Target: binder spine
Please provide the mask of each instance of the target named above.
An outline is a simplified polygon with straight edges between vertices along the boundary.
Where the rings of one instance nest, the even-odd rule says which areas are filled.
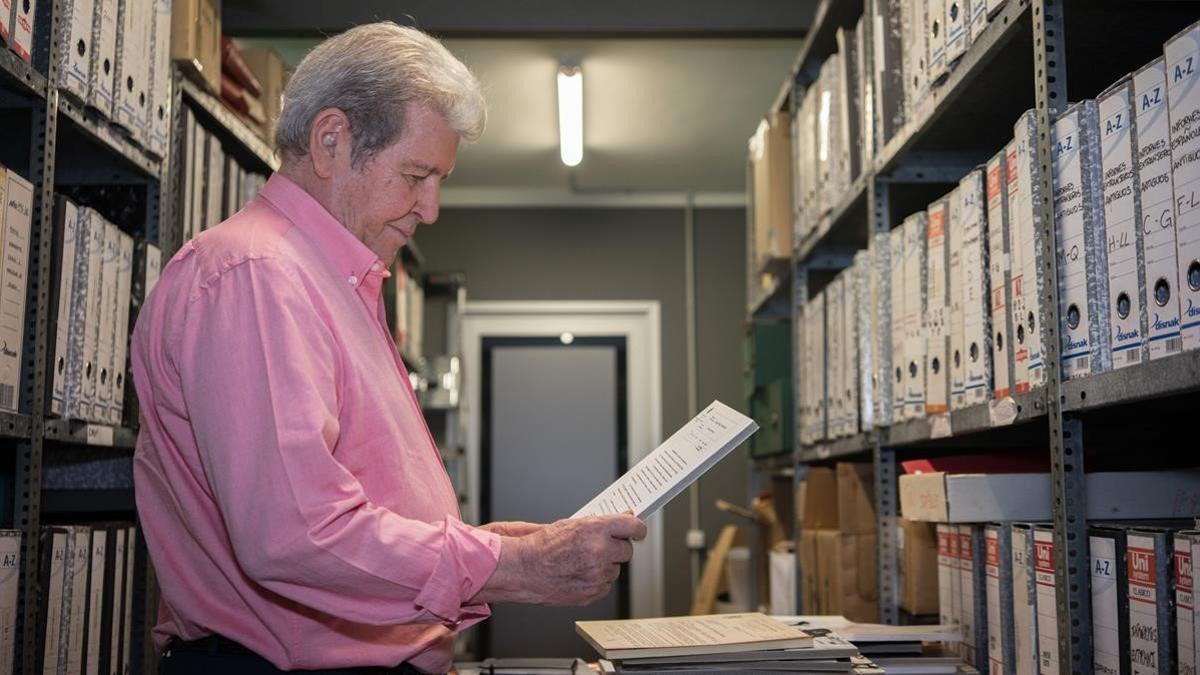
[[[998,400],[1010,396],[1012,391],[1013,355],[1013,338],[1012,321],[1010,233],[1008,212],[1006,152],[1002,151],[987,162],[985,175],[987,203],[987,240],[988,294],[991,318],[991,329],[988,334],[991,341],[991,397]]]
[[[856,316],[858,341],[857,350],[857,367],[851,370],[857,377],[857,412],[861,428],[865,431],[873,428],[875,424],[875,403],[876,343],[878,339],[878,320],[874,313],[874,293],[873,289],[874,261],[874,247],[856,252],[854,266],[854,281]]]
[[[926,311],[922,313],[926,323],[926,369],[927,385],[925,401],[925,413],[930,416],[948,412],[950,375],[949,356],[949,283],[947,235],[950,203],[953,199],[952,195],[935,202],[929,206],[926,233],[925,295]]]
[[[874,334],[873,403],[875,426],[889,426],[893,419],[893,391],[894,387],[893,364],[893,337],[894,305],[892,285],[891,250],[892,236],[887,232],[875,233],[871,243],[871,308],[874,321],[872,325]]]
[[[985,526],[986,601],[987,617],[988,672],[999,674],[1010,672],[1015,662],[1014,651],[1013,578],[1011,533],[1007,524],[993,524]]]
[[[1182,31],[1167,42],[1164,49],[1167,83],[1174,212],[1176,228],[1178,265],[1181,295],[1180,302],[1182,350],[1200,349],[1200,208],[1200,194],[1200,115],[1200,45],[1200,21]]]

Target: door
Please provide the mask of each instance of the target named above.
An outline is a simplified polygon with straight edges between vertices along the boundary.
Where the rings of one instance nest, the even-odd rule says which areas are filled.
[[[627,453],[626,338],[562,336],[485,337],[482,342],[481,507],[484,522],[518,520],[545,523],[568,517],[624,472]],[[609,596],[585,608],[555,608],[507,604],[493,606],[493,617],[482,626],[486,656],[559,657],[588,655],[593,651],[574,631],[575,620],[628,618],[628,574],[623,574]]]

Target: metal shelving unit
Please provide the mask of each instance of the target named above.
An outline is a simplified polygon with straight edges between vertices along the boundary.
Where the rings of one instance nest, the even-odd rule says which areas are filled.
[[[129,472],[138,429],[46,417],[45,413],[51,381],[48,359],[53,336],[49,324],[53,234],[52,207],[55,193],[66,192],[102,211],[127,232],[159,244],[167,257],[180,247],[182,233],[176,217],[179,177],[169,157],[153,156],[98,111],[82,106],[57,90],[58,65],[52,60],[63,7],[57,0],[38,3],[32,65],[23,62],[5,47],[0,49],[0,114],[12,121],[13,139],[29,136],[27,149],[21,140],[0,151],[3,162],[35,184],[31,234],[20,414],[0,412],[0,442],[14,450],[14,528],[23,530],[21,583],[19,589],[14,672],[33,672],[38,659],[37,638],[40,559],[39,536],[44,514],[88,514],[132,520],[136,518],[131,485],[98,489],[92,485],[62,485],[43,491],[45,465],[95,455]],[[279,165],[271,149],[215,99],[174,72],[172,142],[169,156],[178,154],[183,102],[202,112],[206,128],[219,134],[244,162],[265,174]],[[142,542],[135,550],[138,572],[134,586],[134,674],[154,672],[156,659],[148,633],[157,613],[157,590]],[[137,420],[131,410],[126,420]]]
[[[1161,42],[1200,17],[1194,5],[1167,2],[1133,7],[1119,3],[1091,3],[1084,0],[1008,0],[945,78],[893,138],[878,149],[832,211],[794,248],[790,309],[794,323],[807,299],[822,289],[876,233],[891,230],[906,214],[920,209],[1005,145],[1020,112],[1035,109],[1042,129],[1047,129],[1055,110],[1065,107],[1069,90],[1077,99],[1097,95],[1108,84],[1152,59]],[[1091,430],[1088,449],[1100,455],[1135,434],[1114,410],[1136,415],[1153,405],[1184,416],[1200,401],[1200,352],[1190,352],[1119,370],[1064,382],[1060,380],[1057,330],[1046,340],[1047,384],[998,404],[991,402],[954,411],[934,419],[917,419],[803,447],[798,442],[792,460],[799,481],[810,464],[844,460],[873,462],[880,545],[878,551],[880,621],[898,621],[898,564],[894,524],[898,514],[897,463],[900,457],[942,453],[1002,452],[1020,448],[1047,449],[1054,492],[1055,535],[1060,657],[1064,672],[1090,673],[1092,648],[1084,491],[1084,426]],[[867,3],[823,1],[790,75],[791,101],[799,100],[805,87],[815,81],[821,63],[835,52],[836,29],[854,25]],[[1048,198],[1042,204],[1044,275],[1057,280],[1053,211]],[[1044,195],[1052,194],[1049,133],[1037,139]],[[1057,283],[1049,282],[1043,299],[1042,325],[1058,327]],[[777,461],[751,460],[751,487],[762,484],[762,477],[782,470]],[[1111,29],[1124,28],[1139,37],[1117,51],[1111,48]],[[794,364],[796,391],[804,375],[797,357]],[[865,39],[867,64],[876,40]]]

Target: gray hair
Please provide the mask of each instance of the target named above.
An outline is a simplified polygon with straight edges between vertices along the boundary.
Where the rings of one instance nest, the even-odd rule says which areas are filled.
[[[466,142],[474,141],[482,134],[486,119],[486,105],[478,79],[439,41],[418,30],[387,21],[357,26],[318,45],[303,59],[286,87],[274,139],[282,156],[304,157],[308,152],[311,124],[322,109],[337,108],[346,113],[353,137],[352,164],[357,166],[396,141],[403,132],[407,103],[431,105]]]

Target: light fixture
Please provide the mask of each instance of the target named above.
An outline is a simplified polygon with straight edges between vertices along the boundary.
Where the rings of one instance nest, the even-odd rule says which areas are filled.
[[[583,105],[582,98],[583,92],[581,67],[577,65],[561,65],[557,77],[560,139],[560,152],[563,163],[570,168],[576,166],[581,162],[583,154]]]

